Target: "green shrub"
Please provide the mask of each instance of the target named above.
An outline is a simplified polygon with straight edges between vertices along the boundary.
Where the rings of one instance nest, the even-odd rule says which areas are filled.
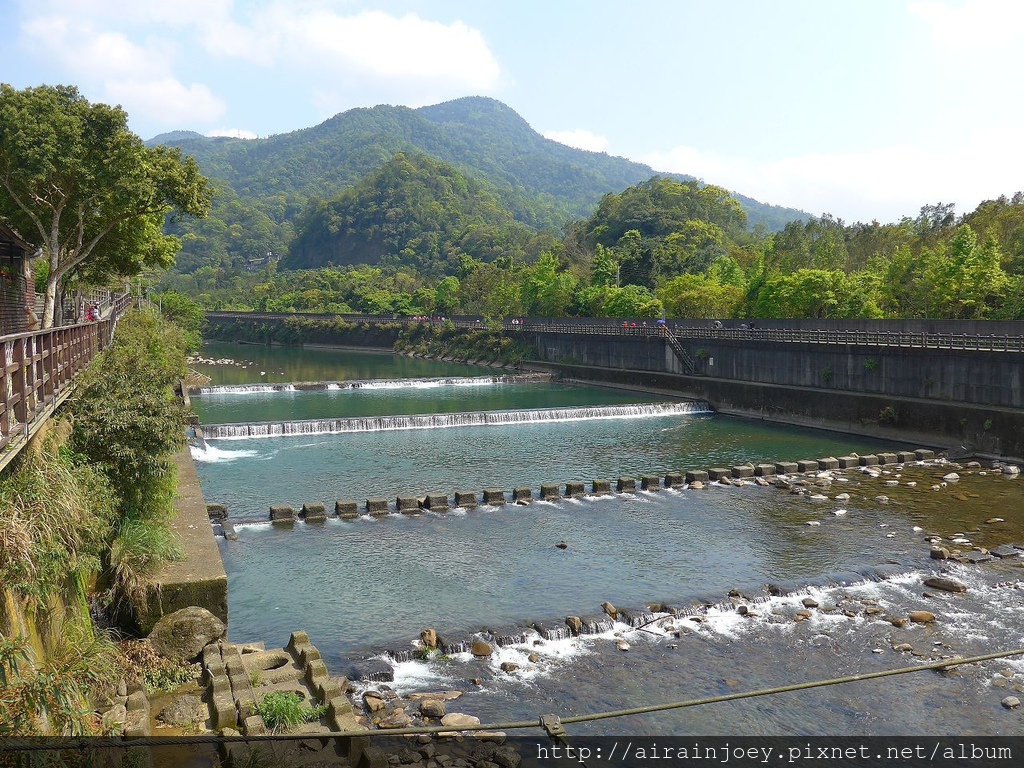
[[[293,728],[301,723],[319,719],[326,713],[326,706],[322,705],[313,707],[305,706],[301,698],[296,693],[277,692],[268,694],[259,701],[254,708],[254,712],[262,717],[268,728],[275,731]]]

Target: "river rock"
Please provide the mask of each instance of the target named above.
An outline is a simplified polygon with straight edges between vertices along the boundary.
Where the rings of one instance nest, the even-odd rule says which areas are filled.
[[[223,622],[206,609],[195,606],[189,606],[161,618],[155,625],[148,638],[154,650],[160,655],[168,658],[187,661],[195,659],[206,645],[223,637],[226,629]]]
[[[954,579],[940,576],[926,578],[923,582],[925,586],[950,592],[959,593],[966,592],[967,588],[966,585]]]
[[[441,725],[454,728],[478,725],[480,724],[479,718],[474,716],[462,713],[449,713],[441,718]]]
[[[482,640],[475,640],[471,647],[471,652],[474,657],[481,658],[486,658],[492,656],[493,650],[490,644]]]
[[[519,665],[511,662],[503,662],[500,666],[501,671],[505,672],[507,674],[511,674],[515,672],[519,669]]]
[[[419,702],[419,710],[421,715],[425,717],[442,718],[447,714],[444,702],[436,699],[425,699]]]
[[[382,710],[387,706],[384,698],[379,692],[373,691],[367,691],[363,696],[363,700],[366,710],[372,713],[378,712]]]
[[[413,721],[412,717],[403,709],[395,709],[382,718],[378,724],[381,729],[396,729],[409,727]]]
[[[157,719],[170,726],[185,727],[200,724],[206,719],[208,715],[206,706],[198,696],[188,694],[176,698],[159,712]]]
[[[918,610],[910,612],[909,617],[910,621],[917,623],[926,624],[934,622],[936,618],[934,614],[928,611],[921,610]]]
[[[437,648],[437,635],[435,629],[426,629],[421,631],[420,638],[425,648],[432,649]]]
[[[568,548],[569,545],[567,541],[563,540],[556,542],[555,547],[563,550]]]
[[[1017,475],[1021,472],[1020,468],[1016,465],[1004,465],[1002,468],[1002,473],[1008,475]]]
[[[930,551],[930,555],[931,559],[944,560],[948,559],[950,555],[949,550],[943,547],[932,547]]]
[[[531,652],[528,656],[528,661],[535,664],[539,662],[539,655],[535,652]]]
[[[621,651],[629,651],[631,647],[629,643],[623,640],[616,640],[616,647]]]
[[[805,597],[802,601],[803,606],[806,608],[811,609],[819,607],[819,602],[813,598],[809,597]]]
[[[1015,696],[1006,696],[1001,702],[1002,706],[1008,709],[1014,709],[1020,707],[1021,702],[1019,698]]]
[[[566,617],[565,622],[573,635],[576,636],[580,635],[582,628],[582,619],[577,616]]]
[[[601,606],[603,611],[612,619],[616,619],[618,615],[618,612],[614,605],[607,601],[604,601]]]
[[[952,482],[959,482],[960,477],[956,472],[952,472],[945,475],[942,479],[947,483]]]

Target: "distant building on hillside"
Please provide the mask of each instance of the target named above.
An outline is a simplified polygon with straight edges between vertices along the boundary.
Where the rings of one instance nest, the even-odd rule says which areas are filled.
[[[28,327],[28,317],[25,307],[35,308],[35,292],[34,281],[30,279],[33,247],[20,238],[10,227],[0,221],[0,336],[26,331]]]

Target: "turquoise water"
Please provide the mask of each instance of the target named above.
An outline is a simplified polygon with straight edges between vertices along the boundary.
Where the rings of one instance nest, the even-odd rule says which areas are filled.
[[[454,386],[372,388],[301,391],[235,393],[196,395],[191,398],[192,407],[203,424],[334,418],[471,411],[489,411],[618,404],[663,401],[667,398],[611,389],[588,388],[548,382],[522,384],[494,382],[473,377],[478,381]]]
[[[388,352],[309,347],[305,348],[230,343],[226,342],[208,342],[203,345],[200,357],[205,360],[230,359],[235,365],[211,364],[206,362],[192,363],[190,367],[210,377],[212,385],[228,385],[257,383],[339,381],[345,380],[411,378],[427,376],[475,376],[495,373],[494,369],[455,363],[397,356]]]

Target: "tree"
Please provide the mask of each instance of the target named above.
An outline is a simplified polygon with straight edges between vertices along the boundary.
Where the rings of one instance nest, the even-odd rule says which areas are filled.
[[[166,214],[205,216],[210,204],[210,188],[194,160],[167,146],[149,148],[127,128],[127,115],[120,107],[90,103],[72,86],[42,86],[20,90],[0,84],[0,214],[26,241],[37,246],[49,265],[45,294],[43,327],[52,327],[59,288],[71,273],[94,279],[106,279],[113,275],[135,275],[147,266],[169,267],[180,245],[178,239],[161,233]]]

